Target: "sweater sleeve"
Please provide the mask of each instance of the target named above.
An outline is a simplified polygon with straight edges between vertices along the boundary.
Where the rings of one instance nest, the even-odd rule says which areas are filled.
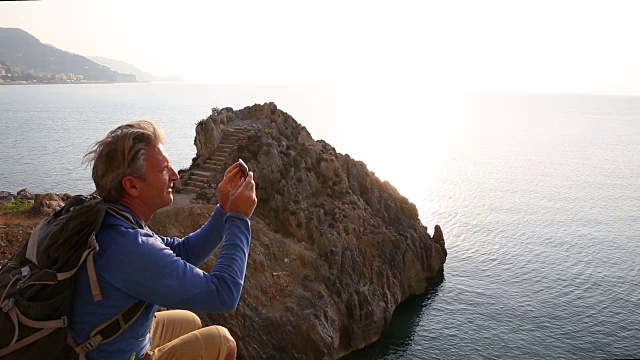
[[[111,251],[106,262],[110,264],[108,280],[116,287],[136,298],[141,299],[160,306],[193,310],[201,310],[211,312],[228,312],[234,310],[238,303],[243,285],[251,236],[249,219],[239,214],[227,214],[224,218],[224,239],[220,254],[211,273],[206,273],[179,256],[158,237],[150,232],[123,228],[119,227],[107,236],[117,239],[119,247],[118,251]]]
[[[205,224],[201,228],[189,235],[181,239],[155,235],[180,258],[193,265],[198,266],[204,262],[215,250],[219,246],[223,239],[225,226],[225,220],[226,213],[222,210],[220,206],[217,206],[213,213]]]

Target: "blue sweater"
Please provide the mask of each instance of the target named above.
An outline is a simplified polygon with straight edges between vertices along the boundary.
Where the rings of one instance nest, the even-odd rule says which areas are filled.
[[[95,267],[103,299],[97,302],[93,300],[86,265],[79,269],[74,294],[70,324],[72,335],[77,344],[81,344],[88,340],[90,332],[139,300],[149,302],[140,316],[126,331],[112,341],[102,344],[86,354],[88,359],[131,359],[133,354],[137,359],[149,349],[151,341],[149,331],[157,306],[191,310],[201,310],[211,312],[228,312],[234,310],[238,303],[243,285],[251,236],[249,219],[239,214],[225,214],[218,206],[205,225],[195,232],[183,239],[158,236],[149,229],[136,229],[107,213],[96,237],[99,249],[94,256]],[[214,252],[222,242],[222,248],[214,267],[210,274],[204,272],[197,267]],[[129,212],[137,223],[142,227],[131,211],[120,205]]]

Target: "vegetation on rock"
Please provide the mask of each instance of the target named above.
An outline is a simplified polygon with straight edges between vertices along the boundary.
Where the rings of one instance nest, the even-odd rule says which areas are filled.
[[[5,211],[16,212],[21,212],[26,211],[32,208],[33,204],[32,202],[26,199],[17,199],[12,201],[1,204],[0,205],[0,209]]]

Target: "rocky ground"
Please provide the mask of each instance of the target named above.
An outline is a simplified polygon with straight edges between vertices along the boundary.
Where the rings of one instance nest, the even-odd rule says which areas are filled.
[[[22,245],[28,240],[34,227],[47,216],[52,214],[56,210],[61,207],[70,196],[69,194],[33,194],[27,189],[22,189],[15,194],[5,191],[0,191],[0,263],[8,259],[19,250]],[[15,200],[25,200],[31,203],[32,207],[22,211],[11,211],[2,209],[2,204],[10,203]]]
[[[26,212],[15,213],[17,212],[0,211],[0,263],[6,260],[16,253],[29,237],[36,224],[45,217],[36,213]]]

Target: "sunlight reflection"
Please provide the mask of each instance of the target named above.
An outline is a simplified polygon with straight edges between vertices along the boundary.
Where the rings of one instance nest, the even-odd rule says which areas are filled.
[[[396,85],[383,92],[370,90],[363,86],[351,88],[341,88],[338,93],[336,126],[341,127],[340,136],[333,136],[329,141],[342,153],[347,153],[353,158],[364,162],[380,179],[389,181],[403,195],[415,203],[432,189],[438,178],[439,169],[450,157],[450,138],[453,132],[462,126],[462,98],[442,92],[434,93],[426,93],[423,89],[404,84],[404,91],[401,95],[393,91],[400,85]]]

